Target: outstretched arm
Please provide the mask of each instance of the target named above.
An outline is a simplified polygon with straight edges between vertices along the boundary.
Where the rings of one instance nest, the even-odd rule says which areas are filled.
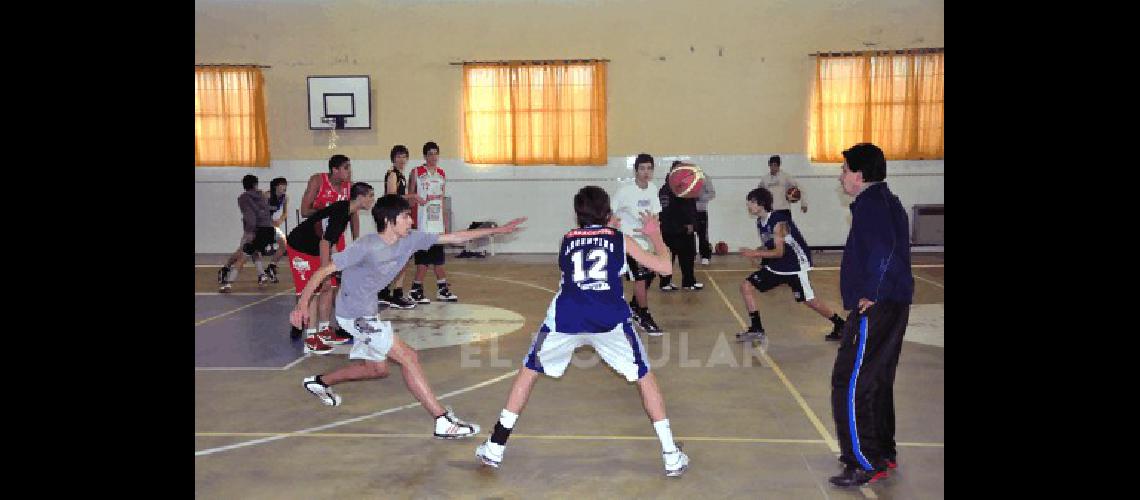
[[[493,228],[484,228],[441,234],[436,242],[439,244],[453,244],[462,243],[473,239],[495,234],[505,234],[513,232],[519,229],[519,225],[526,221],[527,217],[513,219],[505,225]]]

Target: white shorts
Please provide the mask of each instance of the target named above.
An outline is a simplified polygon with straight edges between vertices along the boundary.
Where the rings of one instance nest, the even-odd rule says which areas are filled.
[[[591,345],[608,365],[631,382],[639,380],[650,371],[644,349],[639,337],[634,332],[630,322],[626,321],[607,333],[569,334],[552,331],[544,324],[535,336],[524,362],[525,367],[555,378],[560,377],[570,362],[573,352],[580,346]]]
[[[349,355],[349,359],[361,359],[378,362],[385,361],[387,354],[393,345],[394,333],[390,322],[381,320],[376,316],[351,319],[337,316],[336,320],[343,330],[353,336],[353,346]]]

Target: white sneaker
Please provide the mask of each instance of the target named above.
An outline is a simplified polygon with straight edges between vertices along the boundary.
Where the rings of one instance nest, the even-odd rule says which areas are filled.
[[[689,463],[689,459],[686,454],[681,451],[679,446],[675,452],[667,453],[663,453],[663,457],[665,466],[665,475],[671,477],[679,477],[687,470]]]
[[[499,468],[503,459],[503,451],[506,451],[504,446],[502,452],[496,453],[493,449],[489,440],[478,446],[475,452],[475,456],[479,459],[482,464],[495,468]]]
[[[702,258],[700,262],[703,265],[710,265],[710,260],[706,258]]]
[[[341,402],[341,396],[332,391],[331,387],[322,384],[316,380],[316,376],[311,376],[303,379],[303,387],[312,394],[320,399],[322,403],[328,406],[338,406]]]
[[[477,435],[480,430],[480,426],[476,424],[467,423],[455,415],[450,407],[445,407],[446,413],[435,420],[435,426],[434,437],[441,439],[455,439],[471,437]]]
[[[439,300],[453,302],[457,301],[459,298],[458,296],[451,293],[448,287],[440,287],[437,293],[437,299]]]

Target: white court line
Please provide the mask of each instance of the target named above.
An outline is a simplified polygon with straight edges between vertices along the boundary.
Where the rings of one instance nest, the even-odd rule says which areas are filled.
[[[803,410],[813,425],[823,438],[832,452],[836,453],[840,452],[837,442],[810,408],[800,394],[784,374],[777,364],[765,352],[759,351],[762,358],[769,364]],[[746,329],[748,328],[724,293],[711,275],[706,272],[706,275],[734,317],[735,317],[742,328]]]
[[[915,278],[920,280],[931,284],[936,286],[940,288],[944,288],[944,285],[939,283],[932,280],[927,279],[917,275],[913,275]]]
[[[456,271],[449,271],[448,274],[464,275],[469,276],[500,281],[533,288],[546,291],[552,293],[557,293],[557,291],[551,289],[528,283],[507,279],[464,272]]]
[[[271,442],[291,437],[354,423],[405,409],[413,408],[421,405],[418,401],[400,406],[383,410],[369,414],[311,428],[249,441],[241,442],[225,446],[207,449],[195,452],[196,457],[203,456],[224,451]],[[460,389],[438,396],[436,400],[441,400],[498,382],[516,374],[518,370],[512,370],[497,377]]]
[[[205,323],[226,316],[272,299],[279,296],[287,294],[293,294],[293,290],[282,291],[265,298],[251,303],[221,314],[196,322],[195,327],[200,326]]]
[[[757,270],[756,268],[752,268],[748,269],[703,269],[702,272],[753,272]],[[944,264],[919,264],[917,265],[912,265],[911,268],[944,268]],[[810,271],[836,271],[840,270],[840,267],[813,267]]]
[[[681,441],[744,444],[827,444],[823,439],[799,439],[719,436],[674,436],[674,441]],[[515,434],[511,433],[511,439],[526,439],[572,441],[588,440],[621,441],[659,441],[657,436],[609,435],[543,435]],[[424,433],[350,433],[313,432],[295,437],[316,438],[345,438],[349,439],[368,438],[423,439]],[[270,437],[285,434],[281,432],[215,432],[204,431],[195,433],[195,437]],[[896,446],[905,447],[944,447],[944,443],[900,443]]]

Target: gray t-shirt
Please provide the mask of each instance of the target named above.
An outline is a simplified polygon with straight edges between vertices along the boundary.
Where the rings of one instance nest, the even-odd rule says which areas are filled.
[[[336,316],[346,318],[354,318],[377,315],[377,292],[392,281],[415,251],[428,250],[438,239],[440,235],[411,230],[407,236],[398,240],[394,245],[388,245],[383,241],[378,233],[371,233],[361,237],[350,245],[343,251],[332,255],[331,260],[342,273],[335,309]]]

